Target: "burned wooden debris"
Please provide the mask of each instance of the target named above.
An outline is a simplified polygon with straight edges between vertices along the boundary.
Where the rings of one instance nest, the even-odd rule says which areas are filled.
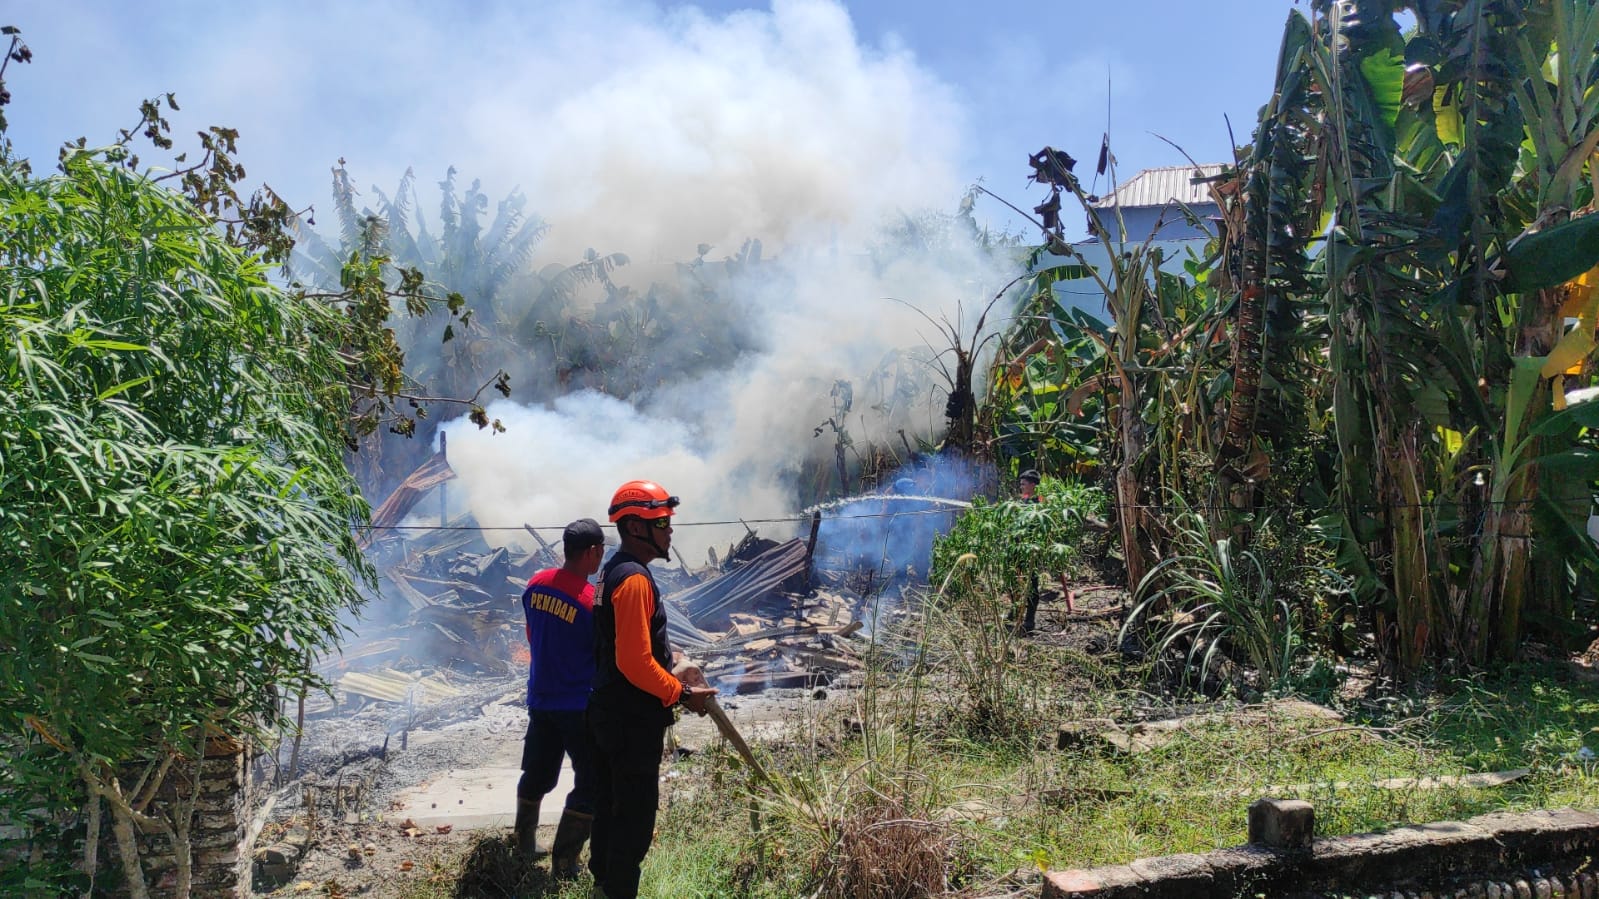
[[[502,546],[490,546],[469,514],[445,521],[445,504],[438,504],[438,526],[401,527],[411,516],[434,508],[427,495],[456,476],[443,455],[438,453],[402,483],[374,515],[375,528],[364,542],[379,572],[380,596],[365,611],[360,637],[322,667],[345,703],[414,702],[420,691],[435,700],[450,695],[452,679],[462,676],[504,676],[524,672],[528,659],[519,594],[533,572],[561,563],[560,548],[530,526]],[[656,577],[666,595],[670,635],[678,646],[702,661],[708,678],[726,692],[747,693],[771,688],[819,686],[861,666],[861,593],[850,587],[873,582],[816,567],[815,527],[810,539],[770,540],[751,530],[706,569],[691,570],[679,556],[679,566],[660,568]],[[308,702],[307,715],[331,712],[334,701]]]
[[[786,543],[775,545],[746,562],[740,562],[737,555],[731,557],[728,564],[734,568],[719,576],[670,595],[670,599],[701,629],[723,630],[735,612],[753,607],[766,597],[780,591],[795,592],[805,590],[804,576],[807,564],[806,542],[796,539]]]

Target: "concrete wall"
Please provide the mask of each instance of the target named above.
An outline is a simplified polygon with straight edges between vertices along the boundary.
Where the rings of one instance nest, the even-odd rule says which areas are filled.
[[[1464,821],[1402,827],[1388,832],[1310,840],[1310,831],[1302,831],[1310,846],[1275,846],[1256,841],[1243,848],[1139,860],[1126,865],[1047,873],[1043,896],[1047,899],[1161,899],[1218,899],[1262,895],[1282,899],[1336,895],[1348,897],[1490,897],[1508,899],[1599,899],[1594,860],[1599,857],[1599,813],[1569,809],[1518,814],[1492,814]],[[1255,809],[1251,809],[1251,839],[1256,839]]]
[[[1205,229],[1189,223],[1181,208],[1174,205],[1167,207],[1128,207],[1121,210],[1121,217],[1126,229],[1123,239],[1137,243],[1145,241],[1153,234],[1161,241],[1207,239],[1211,236]],[[1097,216],[1106,231],[1117,236],[1117,219],[1115,209],[1096,209]],[[1202,219],[1220,214],[1219,208],[1212,203],[1191,205],[1190,210]]]
[[[1105,300],[1096,283],[1091,277],[1057,282],[1053,287],[1057,302],[1064,308],[1079,308],[1109,324]],[[1187,240],[1163,240],[1154,242],[1150,247],[1159,249],[1166,259],[1161,270],[1168,273],[1184,276],[1183,263],[1191,251],[1202,256],[1206,241],[1202,239]],[[1097,241],[1085,241],[1073,244],[1088,265],[1097,269],[1108,279],[1109,266],[1108,245]],[[1044,269],[1060,265],[1076,264],[1074,259],[1046,253],[1039,258],[1038,269]]]

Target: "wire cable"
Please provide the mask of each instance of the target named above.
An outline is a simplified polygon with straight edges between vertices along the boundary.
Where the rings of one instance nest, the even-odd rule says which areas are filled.
[[[1527,508],[1545,499],[1554,503],[1593,502],[1597,499],[1592,493],[1567,497],[1493,501],[1442,501],[1359,506],[1352,510],[1363,514],[1406,509],[1468,509],[1479,511],[1494,509]],[[357,530],[372,531],[564,531],[565,525],[369,525],[358,525]],[[883,519],[930,515],[946,515],[968,511],[966,506],[952,505],[946,508],[874,513],[860,513],[822,516],[829,521]],[[673,523],[674,529],[683,528],[738,525],[798,523],[813,521],[813,514],[784,517],[737,519]],[[1239,511],[1229,506],[1203,505],[1125,504],[1111,503],[1104,507],[1110,510],[1133,510],[1151,512],[1218,512]],[[888,495],[881,497],[868,497],[849,500],[848,503],[864,503],[905,498]],[[1337,512],[1339,507],[1333,505],[1328,510]]]

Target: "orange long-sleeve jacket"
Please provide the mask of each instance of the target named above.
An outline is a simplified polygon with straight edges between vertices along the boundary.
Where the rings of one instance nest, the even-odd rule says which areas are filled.
[[[634,686],[659,699],[665,708],[679,702],[683,689],[682,683],[660,664],[651,654],[650,619],[655,611],[655,600],[649,579],[645,575],[634,574],[622,581],[608,599],[614,609],[615,629],[615,652],[617,669]]]

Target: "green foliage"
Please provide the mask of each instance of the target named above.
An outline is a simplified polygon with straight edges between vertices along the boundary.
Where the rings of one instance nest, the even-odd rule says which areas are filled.
[[[1599,685],[1575,681],[1552,665],[1515,667],[1503,675],[1453,686],[1442,704],[1424,695],[1394,699],[1392,713],[1375,722],[1353,711],[1344,722],[1295,717],[1274,708],[1217,703],[1161,743],[1138,753],[1027,748],[918,738],[914,798],[905,821],[941,827],[952,888],[972,896],[1016,892],[1015,872],[1126,863],[1138,858],[1245,844],[1248,803],[1263,795],[1306,799],[1317,808],[1318,834],[1330,837],[1537,807],[1592,807],[1599,798],[1599,776],[1572,759],[1576,736],[1599,715]],[[680,785],[664,802],[658,837],[646,861],[642,896],[774,897],[816,894],[810,833],[769,810],[752,831],[741,770],[727,752],[706,752],[679,763],[667,783]],[[841,739],[828,725],[845,711],[834,708],[799,723],[768,764],[818,786],[835,822],[868,806],[867,770],[875,765],[890,783],[901,775],[868,747],[869,737]],[[1414,779],[1532,766],[1532,776],[1492,790],[1454,784],[1414,785]],[[1085,717],[1125,716],[1129,706],[1159,716],[1143,696],[1111,690],[1077,697]],[[1060,718],[1036,719],[1034,737],[1049,737]],[[824,858],[841,859],[853,846],[839,841]],[[903,709],[881,714],[908,727]],[[923,717],[936,720],[943,710],[931,707]]]
[[[979,497],[946,534],[935,540],[930,583],[941,583],[952,573],[956,559],[968,553],[976,555],[975,569],[992,578],[991,586],[1015,596],[1017,590],[1028,587],[1033,572],[1057,573],[1070,571],[1081,562],[1080,550],[1086,516],[1103,517],[1107,502],[1104,491],[1078,483],[1045,476],[1038,488],[1039,503],[1008,501],[988,502]]]
[[[1584,208],[1593,199],[1589,179],[1599,111],[1590,101],[1599,69],[1562,64],[1574,54],[1587,61],[1599,24],[1593,4],[1568,0],[1492,1],[1460,7],[1434,5],[1418,10],[1415,29],[1402,34],[1389,9],[1317,4],[1321,27],[1295,46],[1324,123],[1315,144],[1327,167],[1327,204],[1334,217],[1322,273],[1333,329],[1328,358],[1338,448],[1337,513],[1328,523],[1387,652],[1412,670],[1430,657],[1482,662],[1515,656],[1532,624],[1553,640],[1573,618],[1572,586],[1599,570],[1593,542],[1579,537],[1592,503],[1593,468],[1561,474],[1538,457],[1575,460],[1567,451],[1592,437],[1529,437],[1561,406],[1572,380],[1547,362],[1566,333],[1564,305],[1575,286],[1560,283],[1599,262]],[[1402,80],[1393,69],[1395,54],[1409,64]],[[1591,365],[1574,374],[1584,385],[1592,381]],[[1571,362],[1593,356],[1591,341]]]
[[[1182,673],[1203,682],[1218,660],[1228,654],[1248,664],[1259,675],[1262,687],[1269,690],[1283,686],[1303,647],[1303,629],[1298,608],[1279,591],[1272,574],[1255,552],[1238,547],[1233,536],[1215,537],[1204,515],[1186,509],[1175,516],[1174,553],[1154,567],[1137,588],[1134,608],[1123,627],[1122,639],[1141,630],[1152,630],[1151,651],[1158,659],[1175,650],[1186,662]]]
[[[1455,680],[1442,685],[1443,699],[1430,718],[1436,738],[1450,745],[1471,767],[1495,771],[1529,765],[1545,776],[1582,772],[1599,784],[1599,771],[1592,762],[1599,750],[1599,682],[1583,678],[1573,667],[1562,662],[1516,663],[1499,671]]]
[[[985,502],[979,499],[934,546],[931,582],[943,585],[924,610],[931,623],[926,639],[934,658],[947,666],[962,700],[955,704],[958,729],[969,737],[1007,741],[1023,733],[1033,719],[1038,689],[1027,662],[1022,629],[1025,608],[1041,577],[1048,581],[1078,565],[1085,516],[1102,514],[1105,496],[1099,490],[1046,477],[1039,487],[1040,502]]]
[[[1351,582],[1362,631],[1374,633],[1380,654],[1411,673],[1430,661],[1478,663],[1515,657],[1529,637],[1563,645],[1583,632],[1586,587],[1599,573],[1599,548],[1584,534],[1599,482],[1596,431],[1562,412],[1574,388],[1595,386],[1599,231],[1593,208],[1599,175],[1599,71],[1589,52],[1599,38],[1599,8],[1583,0],[1490,0],[1469,4],[1316,3],[1287,17],[1275,80],[1251,143],[1209,184],[1223,223],[1206,256],[1169,273],[1149,243],[1131,244],[1106,227],[1113,249],[1101,272],[1089,268],[1045,215],[1045,249],[1076,262],[1044,270],[994,369],[991,416],[1001,452],[1061,470],[1091,462],[1115,468],[1122,555],[1135,584],[1177,530],[1151,498],[1178,495],[1242,537],[1257,518],[1298,518],[1305,506],[1325,511],[1317,525]],[[1056,307],[1053,285],[1065,277],[1094,286],[1106,301],[1110,322]],[[1067,172],[1050,178],[1052,203],[1081,188]],[[1315,477],[1294,479],[1304,452],[1313,453]],[[1402,31],[1401,8],[1415,23]]]
[[[514,196],[501,204],[494,241],[482,236],[477,217],[486,200],[474,185],[464,201],[455,195],[453,171],[442,185],[446,223],[443,239],[433,241],[416,206],[415,179],[408,169],[392,199],[376,189],[380,211],[356,210],[354,189],[343,163],[333,171],[334,202],[340,236],[336,247],[312,230],[310,220],[290,215],[283,224],[298,239],[283,266],[295,288],[321,292],[310,295],[335,301],[350,319],[342,335],[346,357],[357,362],[345,383],[350,392],[352,446],[363,445],[368,452],[356,467],[362,475],[381,464],[381,441],[372,437],[381,428],[401,438],[401,470],[390,480],[397,482],[431,450],[431,441],[408,444],[434,404],[462,405],[475,425],[502,429],[488,418],[479,398],[491,387],[506,397],[510,392],[509,375],[503,370],[482,372],[477,365],[448,365],[480,338],[472,326],[480,304],[491,303],[498,288],[522,264],[546,229],[541,222],[522,217],[522,198]],[[386,491],[393,485],[363,476],[363,484]],[[414,218],[417,235],[408,230]]]
[[[276,690],[297,690],[312,680],[307,655],[332,644],[368,573],[351,531],[368,510],[342,463],[346,364],[337,351],[345,320],[332,308],[271,286],[265,263],[228,240],[192,200],[118,164],[113,151],[65,151],[59,175],[33,179],[19,161],[0,155],[0,606],[0,741],[11,761],[0,774],[0,818],[21,821],[48,809],[33,836],[57,865],[41,873],[58,879],[71,844],[42,827],[71,828],[91,791],[109,798],[114,814],[130,816],[120,767],[193,754],[208,735],[242,736],[277,719]],[[187,822],[158,819],[150,827],[182,830]]]

